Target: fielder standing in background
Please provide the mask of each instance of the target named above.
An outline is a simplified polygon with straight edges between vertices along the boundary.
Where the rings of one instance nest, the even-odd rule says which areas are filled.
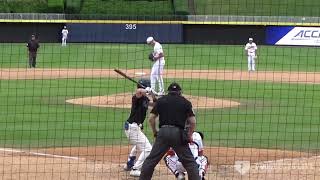
[[[145,135],[142,131],[144,122],[149,105],[151,105],[148,96],[147,98],[147,93],[151,93],[150,82],[148,79],[140,79],[139,83],[148,88],[144,89],[138,84],[137,89],[135,95],[133,95],[132,100],[131,112],[129,117],[124,126],[126,135],[129,141],[129,143],[133,145],[127,162],[123,170],[130,171],[130,176],[136,176],[136,177],[140,176],[142,164],[151,151],[152,147],[149,141]],[[135,163],[137,151],[141,153],[136,162]],[[154,95],[152,100],[155,101]]]
[[[68,34],[69,32],[66,26],[65,25],[61,33],[62,35],[62,46],[66,46],[67,44]]]
[[[178,83],[172,83],[168,88],[168,95],[165,95],[158,99],[150,113],[149,118],[150,125],[154,134],[156,138],[153,146],[151,151],[149,155],[143,164],[141,171],[140,180],[151,180],[155,167],[169,149],[171,147],[175,151],[188,174],[189,180],[200,180],[198,166],[189,147],[188,143],[191,142],[196,123],[195,115],[193,111],[191,102],[184,98],[181,94],[182,89]],[[157,116],[159,116],[159,132],[157,132],[155,122]],[[185,131],[185,126],[187,124],[189,125],[189,129]]]
[[[27,44],[27,46],[29,54],[29,68],[35,68],[36,66],[36,61],[38,48],[40,47],[39,43],[36,39],[35,35],[32,35],[31,38]]]
[[[249,42],[246,44],[245,49],[246,53],[248,57],[248,70],[249,72],[254,71],[256,70],[255,65],[255,61],[257,57],[257,45],[253,42],[253,38],[249,38]]]
[[[152,46],[153,48],[153,52],[149,55],[149,59],[153,62],[153,66],[152,67],[150,77],[151,85],[151,89],[152,89],[157,92],[158,95],[164,95],[164,86],[163,77],[162,77],[165,64],[164,53],[161,45],[159,42],[155,41],[153,37],[148,37],[146,41],[148,45]],[[158,83],[158,91],[156,91],[156,83]]]

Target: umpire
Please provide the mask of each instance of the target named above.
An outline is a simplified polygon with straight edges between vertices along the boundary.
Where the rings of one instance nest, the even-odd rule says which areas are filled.
[[[140,177],[140,180],[151,180],[152,175],[155,167],[171,146],[177,154],[181,162],[187,171],[189,180],[200,180],[198,166],[189,148],[188,143],[192,138],[192,134],[195,128],[196,119],[193,111],[191,102],[184,98],[181,94],[181,89],[180,85],[176,83],[172,83],[168,88],[168,94],[158,99],[158,100],[154,107],[150,113],[149,121],[153,132],[156,139],[149,155],[143,164]],[[159,131],[158,133],[155,127],[155,120],[158,115],[159,117]],[[190,126],[187,132],[185,129],[186,120]]]
[[[31,39],[27,44],[27,46],[29,53],[29,67],[32,68],[32,67],[34,68],[36,67],[36,63],[37,51],[40,46],[39,45],[38,41],[36,39],[35,35],[33,35],[32,34]]]

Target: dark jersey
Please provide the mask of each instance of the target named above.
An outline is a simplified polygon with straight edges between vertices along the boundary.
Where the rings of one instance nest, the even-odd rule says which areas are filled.
[[[40,47],[38,42],[35,40],[30,40],[27,45],[29,52],[37,52],[38,48]]]
[[[191,102],[186,99],[182,96],[175,94],[169,94],[160,98],[159,98],[151,112],[152,113],[158,115],[159,115],[159,126],[166,125],[171,125],[176,126],[183,129],[185,128],[186,121],[188,117],[195,116],[195,115],[192,109],[192,105]]]
[[[138,98],[134,95],[132,98],[132,102],[131,111],[130,115],[127,121],[130,123],[134,123],[134,122],[138,124],[143,124],[144,121],[146,117],[146,113],[148,109],[149,102],[149,98],[145,96],[143,96],[140,98]]]

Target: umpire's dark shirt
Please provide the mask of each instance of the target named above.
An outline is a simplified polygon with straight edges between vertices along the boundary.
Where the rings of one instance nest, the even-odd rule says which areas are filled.
[[[30,40],[27,45],[29,52],[37,52],[38,48],[40,47],[38,42],[35,40]]]
[[[134,95],[132,98],[132,103],[131,112],[129,117],[127,121],[130,123],[134,123],[134,122],[138,124],[143,124],[144,121],[146,116],[146,113],[148,109],[149,102],[149,98],[145,96],[138,98]]]
[[[158,99],[158,100],[151,112],[152,113],[158,115],[159,115],[159,127],[163,126],[164,125],[171,125],[176,126],[182,129],[184,129],[187,118],[191,116],[195,116],[193,111],[191,102],[186,99],[182,96],[175,94],[168,94]]]

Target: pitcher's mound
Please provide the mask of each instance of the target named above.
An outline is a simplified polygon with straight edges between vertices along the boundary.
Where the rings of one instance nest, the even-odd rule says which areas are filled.
[[[134,94],[130,93],[120,93],[122,94],[117,94],[106,96],[100,96],[88,97],[66,100],[68,101],[65,102],[79,105],[83,105],[99,107],[104,107],[125,108],[131,108],[132,95]],[[240,103],[235,101],[221,99],[217,99],[208,97],[195,96],[189,95],[182,95],[192,102],[194,108],[224,108],[236,106],[240,105]]]

